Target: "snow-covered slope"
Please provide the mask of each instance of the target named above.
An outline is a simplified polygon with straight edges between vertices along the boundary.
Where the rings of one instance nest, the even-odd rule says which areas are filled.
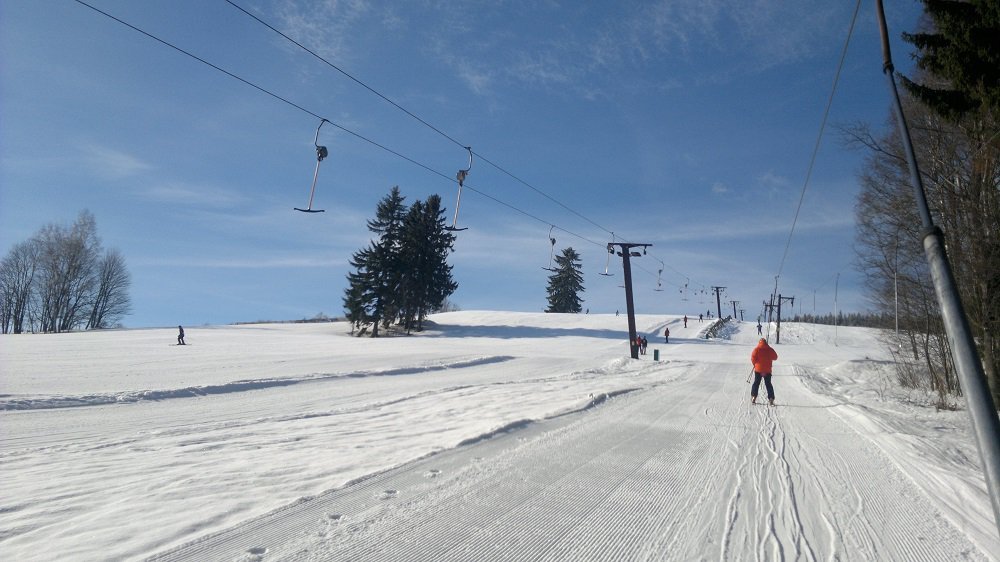
[[[887,359],[870,330],[783,324],[775,372],[778,408],[748,405],[748,354],[757,337],[755,326],[740,323],[712,341],[702,337],[709,323],[669,316],[638,316],[638,328],[651,341],[647,356],[628,359],[625,317],[468,311],[435,315],[428,330],[412,337],[351,338],[344,324],[262,325],[186,329],[188,346],[172,346],[175,330],[146,330],[0,337],[0,482],[0,557],[7,559],[245,559],[464,560],[913,559],[988,559],[1000,549],[964,412],[936,412],[886,390]],[[671,344],[663,344],[662,327],[671,328]]]

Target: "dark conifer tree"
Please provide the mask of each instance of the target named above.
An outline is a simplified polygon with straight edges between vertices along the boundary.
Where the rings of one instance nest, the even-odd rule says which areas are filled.
[[[419,331],[426,315],[439,309],[447,298],[458,288],[451,276],[452,267],[446,261],[453,249],[454,235],[445,229],[446,223],[439,195],[431,195],[425,203],[418,201],[411,207],[404,223],[402,260],[404,264],[400,294],[403,303],[400,320],[408,332],[415,327]]]
[[[427,265],[430,281],[430,288],[424,301],[424,305],[418,315],[418,328],[422,328],[422,322],[426,314],[439,311],[448,299],[458,288],[458,283],[452,278],[452,267],[447,260],[453,250],[455,235],[446,229],[447,221],[440,196],[435,194],[428,197],[424,210],[425,221],[429,227],[430,233],[428,240],[430,260]]]
[[[369,231],[377,235],[377,239],[372,241],[371,246],[354,254],[350,263],[356,270],[348,276],[348,287],[345,291],[345,311],[355,322],[372,323],[372,337],[378,337],[379,327],[389,325],[398,315],[396,294],[399,288],[401,267],[402,223],[408,210],[397,186],[377,204],[376,217],[367,223]]]
[[[345,290],[343,300],[345,314],[352,325],[352,331],[366,324],[372,324],[372,337],[377,337],[379,327],[387,327],[397,321],[405,326],[408,332],[415,327],[419,330],[426,315],[439,309],[457,288],[447,258],[453,250],[454,235],[446,230],[446,222],[439,195],[429,196],[426,203],[418,201],[407,208],[397,186],[387,195],[377,206],[375,219],[368,221],[368,229],[379,236],[368,247],[353,254],[350,263],[355,270],[348,274],[348,286]]]
[[[583,278],[579,254],[570,247],[565,249],[555,259],[555,272],[550,276],[547,289],[549,306],[546,312],[555,313],[579,313],[582,309],[582,300],[579,295],[584,291]]]
[[[351,323],[352,332],[371,321],[371,316],[368,304],[374,300],[371,293],[368,289],[374,285],[368,276],[369,261],[372,253],[371,248],[365,248],[354,253],[349,262],[355,271],[348,273],[348,284],[343,299],[344,310],[346,319]]]
[[[917,65],[924,73],[924,85],[903,77],[902,82],[912,94],[939,114],[954,120],[970,112],[982,111],[1000,120],[1000,14],[1000,3],[995,0],[972,0],[965,2],[942,0],[923,0],[926,12],[933,22],[933,30],[913,34],[903,33],[903,38],[918,48]],[[929,79],[943,79],[944,83],[928,83]]]

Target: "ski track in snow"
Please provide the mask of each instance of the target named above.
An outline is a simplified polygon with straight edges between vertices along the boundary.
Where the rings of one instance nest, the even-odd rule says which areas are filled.
[[[859,417],[855,407],[816,390],[815,368],[795,365],[795,346],[784,347],[774,379],[778,406],[750,405],[746,373],[748,344],[757,340],[730,327],[723,336],[734,341],[701,339],[708,322],[683,329],[680,319],[647,318],[640,330],[663,355],[661,362],[623,358],[626,346],[609,336],[617,319],[500,313],[471,313],[472,323],[452,330],[463,336],[458,346],[442,333],[390,342],[345,340],[363,356],[384,346],[433,346],[416,361],[404,353],[356,359],[340,373],[309,373],[328,359],[310,358],[294,375],[224,383],[224,373],[211,375],[213,384],[161,391],[160,399],[136,390],[43,397],[9,393],[0,400],[27,407],[2,413],[6,430],[0,435],[0,477],[15,494],[0,501],[0,550],[28,560],[38,548],[47,553],[36,558],[277,561],[282,560],[464,561],[665,560],[991,560],[981,548],[954,523],[976,515],[933,495],[935,488],[914,477],[912,460],[903,463],[878,439],[891,419]],[[671,345],[655,345],[664,326],[672,328]],[[118,536],[95,546],[81,537]],[[268,328],[268,332],[296,336],[298,329]],[[135,400],[100,402],[119,394],[135,395]],[[559,322],[587,322],[584,328],[563,329]],[[254,375],[284,372],[267,366]],[[64,407],[77,400],[96,407]],[[277,353],[267,365],[282,363]],[[86,381],[74,388],[95,389]],[[50,542],[63,550],[45,551]]]
[[[355,377],[394,376],[425,374],[448,369],[458,369],[504,362],[515,358],[510,356],[498,356],[459,360],[440,364],[392,369],[381,371],[318,374],[296,377],[248,380],[241,380],[219,385],[196,386],[176,389],[129,391],[70,396],[42,396],[0,395],[0,410],[26,410],[49,409],[132,403],[143,401],[161,401],[170,399],[187,398],[242,392],[294,385],[302,383],[329,381],[333,379]]]
[[[525,426],[466,447],[421,460],[272,513],[154,558],[158,560],[387,560],[396,561],[539,560],[942,560],[951,559],[988,560],[939,516],[927,517],[935,509],[884,458],[792,377],[777,377],[779,407],[749,405],[747,388],[733,365],[712,365],[647,390],[616,397],[591,410]]]

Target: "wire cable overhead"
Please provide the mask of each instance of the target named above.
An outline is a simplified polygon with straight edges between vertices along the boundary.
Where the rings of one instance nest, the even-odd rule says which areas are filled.
[[[464,187],[491,201],[529,218],[593,245],[604,248],[607,242],[599,242],[539,217],[512,204],[499,199],[459,180],[454,179],[430,166],[335,122],[293,101],[217,65],[208,60],[121,19],[83,0],[73,1],[144,36],[257,90],[262,93],[319,120],[321,125],[326,123],[358,139],[438,176],[460,184],[460,188]],[[229,4],[307,52],[385,101],[455,144],[469,151],[470,157],[474,155],[506,175],[608,234],[614,239],[614,233],[588,217],[578,212],[479,153],[405,108],[370,86],[241,7],[231,0],[225,0]],[[317,128],[317,167],[320,160]],[[681,272],[668,265],[669,269],[683,276]],[[638,267],[651,275],[656,275],[644,268]],[[310,205],[306,211],[312,210]]]

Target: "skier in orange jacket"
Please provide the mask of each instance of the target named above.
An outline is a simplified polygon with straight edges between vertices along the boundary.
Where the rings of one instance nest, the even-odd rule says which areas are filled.
[[[766,339],[761,338],[751,354],[750,358],[753,365],[755,378],[751,390],[751,402],[756,403],[760,383],[763,379],[766,388],[769,404],[773,405],[775,396],[771,381],[772,369],[772,362],[778,358],[776,351],[768,345]]]

